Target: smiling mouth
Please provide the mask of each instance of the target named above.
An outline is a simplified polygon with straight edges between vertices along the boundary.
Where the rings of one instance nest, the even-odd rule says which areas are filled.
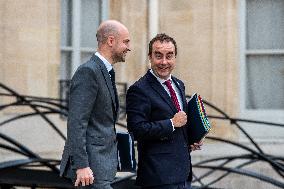
[[[159,71],[160,70],[164,71],[168,69],[168,67],[164,67],[164,68],[159,67]]]

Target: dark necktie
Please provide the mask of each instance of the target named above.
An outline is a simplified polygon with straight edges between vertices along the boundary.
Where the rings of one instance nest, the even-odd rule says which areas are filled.
[[[181,110],[177,97],[175,92],[171,84],[171,80],[168,80],[164,82],[164,83],[167,87],[169,90],[171,98],[174,104],[178,111],[182,111]]]
[[[112,69],[109,71],[110,77],[111,75],[112,86],[114,91],[115,97],[116,108],[118,108],[118,96],[116,87],[115,82],[115,74],[114,69]]]

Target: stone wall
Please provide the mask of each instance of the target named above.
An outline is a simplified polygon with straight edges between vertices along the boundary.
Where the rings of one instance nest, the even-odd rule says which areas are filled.
[[[3,83],[16,89],[19,93],[39,96],[58,97],[58,85],[60,58],[60,1],[56,0],[45,1],[29,0],[22,1],[20,0],[14,0],[12,1],[1,1],[0,4],[1,19],[0,26],[1,30],[0,35],[1,42],[0,53],[1,74],[0,78]]]

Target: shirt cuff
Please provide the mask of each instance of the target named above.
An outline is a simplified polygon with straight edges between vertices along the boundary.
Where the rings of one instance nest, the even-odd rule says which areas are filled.
[[[174,132],[175,130],[174,125],[172,119],[170,119],[173,129]]]

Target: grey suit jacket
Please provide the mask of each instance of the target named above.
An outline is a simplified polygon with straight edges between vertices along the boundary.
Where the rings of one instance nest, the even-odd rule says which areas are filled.
[[[69,109],[67,125],[67,139],[65,144],[60,167],[60,175],[74,180],[76,175],[76,169],[81,168],[90,167],[94,174],[96,180],[113,180],[115,176],[117,168],[117,148],[116,135],[114,126],[118,112],[118,108],[115,102],[115,95],[109,74],[104,64],[97,56],[93,55],[89,61],[79,67],[72,78],[70,89]]]

